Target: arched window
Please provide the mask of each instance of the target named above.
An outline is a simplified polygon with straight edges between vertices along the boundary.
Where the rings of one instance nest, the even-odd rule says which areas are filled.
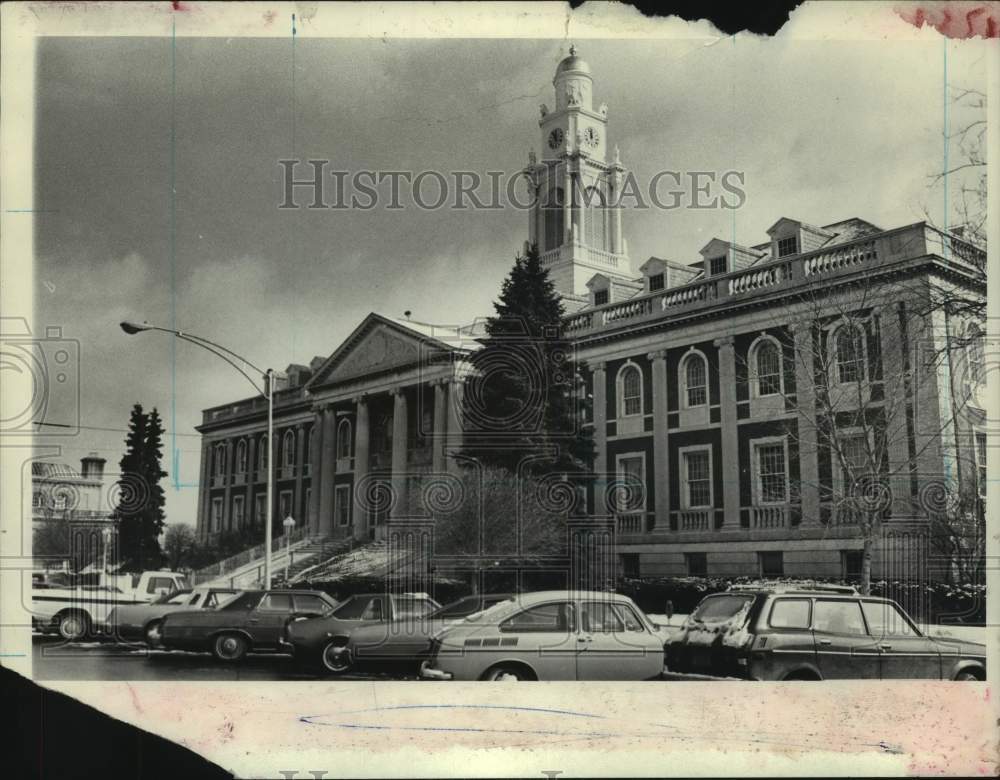
[[[845,383],[862,381],[865,377],[863,332],[861,328],[850,324],[845,324],[837,330],[834,341],[837,377],[840,383]]]
[[[337,430],[337,439],[336,450],[338,459],[344,459],[351,457],[352,445],[352,427],[350,422],[347,418],[343,418],[339,424]]]
[[[564,222],[563,217],[564,191],[558,187],[551,187],[542,206],[544,225],[544,252],[562,246],[564,234]]]
[[[752,359],[751,365],[754,376],[754,389],[757,397],[780,394],[782,390],[782,377],[781,354],[778,344],[771,338],[761,337],[751,349]]]
[[[707,404],[707,363],[703,354],[699,352],[691,352],[684,358],[682,370],[684,385],[684,403],[687,408],[702,406]]]
[[[594,188],[588,188],[586,193],[585,232],[585,243],[590,247],[603,251],[607,251],[606,240],[606,223],[607,211],[604,198],[601,192]]]
[[[293,467],[295,463],[295,436],[294,431],[289,430],[284,434],[282,446],[283,463],[285,467]]]
[[[247,443],[245,439],[240,439],[237,445],[236,454],[236,472],[241,474],[246,473],[248,465],[247,460]]]
[[[267,435],[261,437],[258,448],[258,470],[265,471],[268,467],[267,451],[268,447]]]
[[[971,324],[968,329],[967,334],[967,357],[969,378],[971,383],[978,384],[983,381],[984,361],[984,353],[983,334],[977,324]]]
[[[637,416],[643,414],[642,383],[642,375],[639,367],[632,363],[627,363],[619,370],[618,379],[619,417]]]

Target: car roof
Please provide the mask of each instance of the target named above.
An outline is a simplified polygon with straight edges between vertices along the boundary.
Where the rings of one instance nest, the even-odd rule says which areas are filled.
[[[826,595],[837,594],[835,595],[855,596],[860,595],[858,590],[854,586],[809,582],[765,582],[742,583],[730,585],[728,589],[720,593],[788,593]]]
[[[632,602],[628,596],[614,592],[606,591],[590,591],[549,590],[524,593],[512,596],[521,604],[533,604],[555,599],[570,600],[616,600]]]

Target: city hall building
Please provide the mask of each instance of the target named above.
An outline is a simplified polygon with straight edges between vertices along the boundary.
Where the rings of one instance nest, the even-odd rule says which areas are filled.
[[[540,108],[541,156],[531,155],[526,173],[539,203],[530,213],[527,240],[536,245],[568,311],[563,325],[583,373],[596,452],[592,485],[638,484],[639,490],[591,490],[588,512],[612,521],[621,573],[633,576],[675,575],[852,577],[861,566],[860,499],[876,502],[883,529],[873,557],[875,576],[912,576],[934,556],[927,546],[930,513],[947,510],[947,495],[985,492],[984,371],[980,325],[940,302],[939,297],[985,298],[985,252],[956,235],[921,223],[885,228],[856,217],[818,226],[777,214],[752,246],[713,237],[694,258],[633,260],[628,253],[620,194],[626,171],[608,137],[608,105],[595,106],[592,75],[586,62],[572,52],[555,71],[555,106]],[[447,328],[372,313],[328,356],[289,366],[275,398],[275,525],[290,516],[316,536],[378,539],[389,517],[417,514],[434,519],[432,489],[466,473],[457,456],[468,411],[463,395],[469,357],[478,346],[476,327]],[[204,410],[198,526],[201,538],[265,521],[267,399],[256,396]],[[875,448],[887,489],[859,497],[849,469]]]

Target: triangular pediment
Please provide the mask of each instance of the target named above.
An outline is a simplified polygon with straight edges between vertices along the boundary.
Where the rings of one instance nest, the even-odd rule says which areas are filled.
[[[308,384],[307,388],[335,384],[404,367],[417,365],[428,358],[433,352],[448,349],[447,345],[410,330],[382,316],[371,313],[320,367]]]

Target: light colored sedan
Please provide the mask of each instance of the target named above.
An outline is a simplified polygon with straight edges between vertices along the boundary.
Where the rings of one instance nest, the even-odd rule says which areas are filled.
[[[230,588],[201,587],[178,591],[165,595],[153,603],[118,606],[109,614],[106,629],[108,634],[119,639],[127,641],[135,640],[144,641],[152,647],[160,644],[162,620],[168,614],[184,610],[199,609],[213,609],[222,603],[227,602],[240,591]]]
[[[618,594],[602,592],[547,591],[527,594],[505,601],[442,630],[434,639],[429,658],[421,667],[421,676],[427,679],[472,681],[479,680],[640,680],[657,678],[663,673],[666,632],[652,623],[630,598]]]

